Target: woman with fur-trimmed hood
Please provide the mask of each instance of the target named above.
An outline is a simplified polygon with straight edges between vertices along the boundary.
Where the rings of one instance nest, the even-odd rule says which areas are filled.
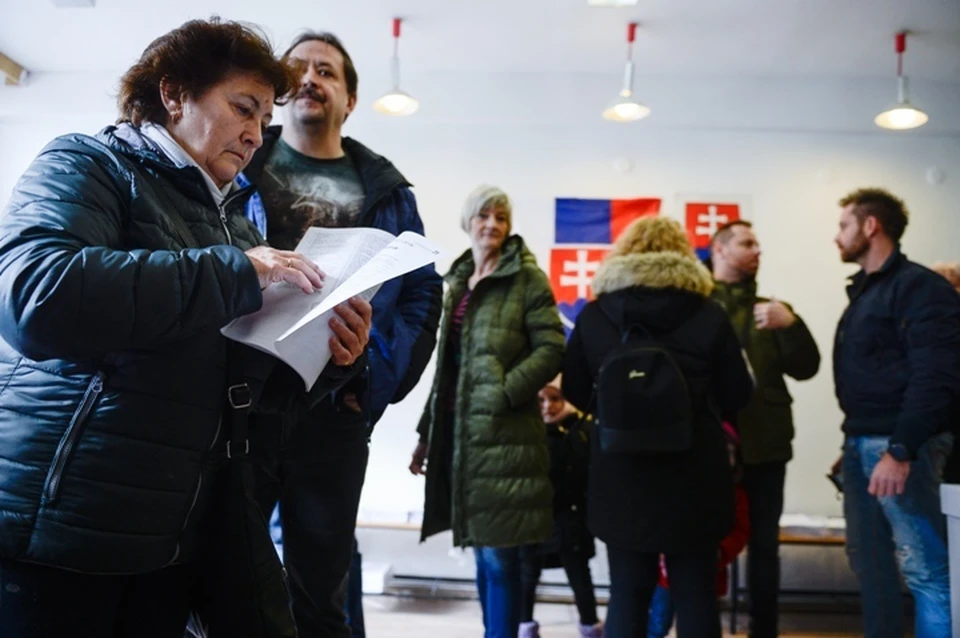
[[[680,637],[718,638],[721,634],[715,593],[718,545],[734,525],[734,506],[731,471],[719,415],[734,412],[745,405],[754,386],[734,332],[724,311],[709,298],[713,285],[711,275],[695,258],[685,233],[677,222],[666,218],[641,218],[626,229],[598,271],[592,286],[598,298],[583,308],[569,342],[563,370],[563,394],[579,409],[588,410],[597,373],[606,355],[620,343],[625,328],[639,324],[673,354],[685,377],[694,409],[692,447],[684,452],[640,455],[604,453],[593,437],[588,495],[590,530],[607,544],[612,592],[606,622],[606,634],[612,638],[645,635],[647,611],[658,577],[658,556],[664,553],[671,577]]]

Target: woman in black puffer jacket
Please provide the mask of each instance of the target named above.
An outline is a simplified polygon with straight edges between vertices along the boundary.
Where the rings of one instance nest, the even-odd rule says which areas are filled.
[[[227,399],[227,361],[228,344],[219,330],[231,320],[261,308],[263,286],[280,280],[312,292],[322,284],[318,267],[297,254],[268,249],[241,209],[250,192],[236,188],[232,181],[261,144],[261,130],[271,118],[274,103],[296,86],[289,70],[275,59],[268,43],[248,27],[215,21],[192,21],[154,41],[120,82],[120,125],[108,127],[94,137],[70,135],[56,139],[43,150],[17,184],[0,223],[0,580],[4,587],[0,609],[0,633],[4,638],[75,637],[182,637],[198,570],[193,569],[205,516],[216,496],[210,491],[226,458],[221,415]],[[350,325],[333,348],[335,363],[349,367],[362,352],[369,328],[369,304],[343,314]],[[351,368],[332,366],[328,383],[349,375]]]

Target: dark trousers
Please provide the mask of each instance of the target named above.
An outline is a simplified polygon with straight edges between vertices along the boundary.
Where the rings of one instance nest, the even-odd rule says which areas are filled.
[[[581,624],[593,626],[598,622],[596,602],[592,577],[589,567],[589,557],[585,553],[563,548],[560,552],[560,558],[570,586],[573,592]],[[543,562],[543,558],[538,545],[529,545],[521,548],[521,591],[522,597],[521,622],[528,622],[534,620],[533,614],[536,598],[536,589],[541,577]]]
[[[643,638],[647,636],[650,606],[659,575],[659,554],[645,553],[607,546],[610,575],[610,596],[604,634],[608,638]],[[667,554],[665,558],[670,580],[670,590],[676,610],[678,638],[720,638],[721,632],[716,590],[717,556],[719,548],[707,552],[684,554]]]
[[[344,612],[358,506],[368,458],[368,435],[366,418],[328,399],[307,415],[298,418],[258,416],[251,426],[251,455],[256,465],[258,502],[267,517],[278,502],[283,539],[284,562],[289,576],[294,613],[301,638],[349,638],[350,632]]]
[[[348,578],[347,596],[345,610],[347,617],[347,622],[350,628],[352,638],[365,638],[365,627],[363,611],[362,566],[362,556],[359,551],[357,542],[355,538]]]
[[[750,601],[752,638],[772,638],[778,635],[778,605],[780,582],[779,536],[779,523],[783,510],[786,462],[744,465],[743,486],[746,492],[749,505],[750,529],[747,560],[747,583]]]
[[[0,635],[4,638],[183,638],[189,612],[189,596],[193,581],[193,569],[187,566],[174,566],[148,574],[128,576],[91,575],[0,558]]]

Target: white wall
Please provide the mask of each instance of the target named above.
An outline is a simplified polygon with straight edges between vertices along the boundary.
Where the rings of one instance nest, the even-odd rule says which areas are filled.
[[[960,142],[956,140],[776,133],[679,131],[608,128],[601,123],[577,131],[561,126],[475,126],[472,130],[446,129],[416,132],[417,149],[402,140],[402,135],[377,127],[379,147],[395,159],[415,183],[429,235],[451,247],[466,248],[466,238],[457,226],[458,206],[465,193],[480,180],[498,183],[516,198],[517,231],[525,236],[545,269],[553,234],[553,198],[560,196],[608,198],[655,195],[664,199],[664,213],[680,218],[673,199],[678,192],[751,193],[753,217],[764,251],[759,279],[760,292],[790,301],[810,326],[825,359],[819,375],[810,382],[792,384],[797,425],[796,458],[788,469],[786,512],[829,515],[841,513],[833,488],[823,477],[839,452],[841,415],[834,400],[830,360],[834,327],[845,305],[844,279],[853,269],[841,264],[832,241],[838,218],[837,199],[857,186],[884,185],[906,199],[913,213],[903,246],[908,256],[923,263],[959,258],[960,228],[956,218],[960,213]],[[418,508],[421,502],[420,482],[405,473],[416,438],[413,434],[426,391],[425,381],[407,401],[388,410],[375,435],[363,507],[378,510]],[[944,185],[932,186],[925,181],[925,169],[936,164],[949,176]],[[637,168],[622,176],[613,170],[613,160],[628,157]]]
[[[387,78],[363,76],[360,107],[345,130],[393,160],[414,184],[429,237],[448,246],[455,256],[468,245],[458,225],[460,203],[470,189],[483,180],[501,185],[515,200],[515,227],[527,240],[544,267],[553,238],[554,197],[661,197],[664,214],[680,216],[674,202],[677,193],[746,193],[752,197],[752,215],[764,249],[759,280],[761,293],[789,300],[809,324],[825,358],[820,374],[810,382],[792,385],[797,425],[796,456],[788,472],[786,511],[813,514],[839,514],[839,505],[824,475],[839,451],[841,417],[833,395],[830,359],[834,326],[845,304],[844,279],[853,270],[841,264],[832,241],[837,219],[836,201],[850,189],[868,185],[885,186],[905,198],[913,213],[903,244],[908,255],[921,263],[959,258],[960,134],[960,91],[954,86],[915,84],[914,96],[925,95],[932,125],[916,133],[898,134],[875,131],[871,116],[892,97],[889,83],[796,80],[640,79],[641,94],[655,108],[650,120],[626,126],[602,122],[597,113],[616,84],[615,76],[513,75],[460,77],[451,73],[411,79],[406,88],[424,101],[420,114],[396,121],[371,114],[369,104]],[[0,88],[0,203],[38,150],[55,134],[71,130],[91,132],[115,119],[110,95],[117,74],[39,76],[25,89]],[[406,471],[416,439],[415,430],[432,374],[433,365],[407,401],[390,408],[376,430],[361,509],[365,518],[399,520],[422,507],[422,482]],[[947,175],[944,184],[930,185],[924,173],[935,165]],[[629,158],[636,168],[622,175],[612,168],[616,158]]]

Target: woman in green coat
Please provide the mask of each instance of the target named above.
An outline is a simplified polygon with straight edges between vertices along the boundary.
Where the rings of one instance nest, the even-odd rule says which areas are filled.
[[[510,235],[512,209],[508,196],[497,187],[480,186],[467,198],[460,221],[473,246],[456,260],[445,277],[449,287],[445,300],[438,354],[438,367],[431,392],[418,429],[420,437],[410,468],[414,474],[426,474],[425,500],[422,539],[452,528],[454,546],[473,546],[477,565],[477,581],[487,638],[515,638],[520,618],[520,546],[544,541],[552,531],[552,488],[548,477],[549,463],[544,426],[539,414],[537,392],[558,373],[563,356],[564,336],[549,281],[519,235]]]

